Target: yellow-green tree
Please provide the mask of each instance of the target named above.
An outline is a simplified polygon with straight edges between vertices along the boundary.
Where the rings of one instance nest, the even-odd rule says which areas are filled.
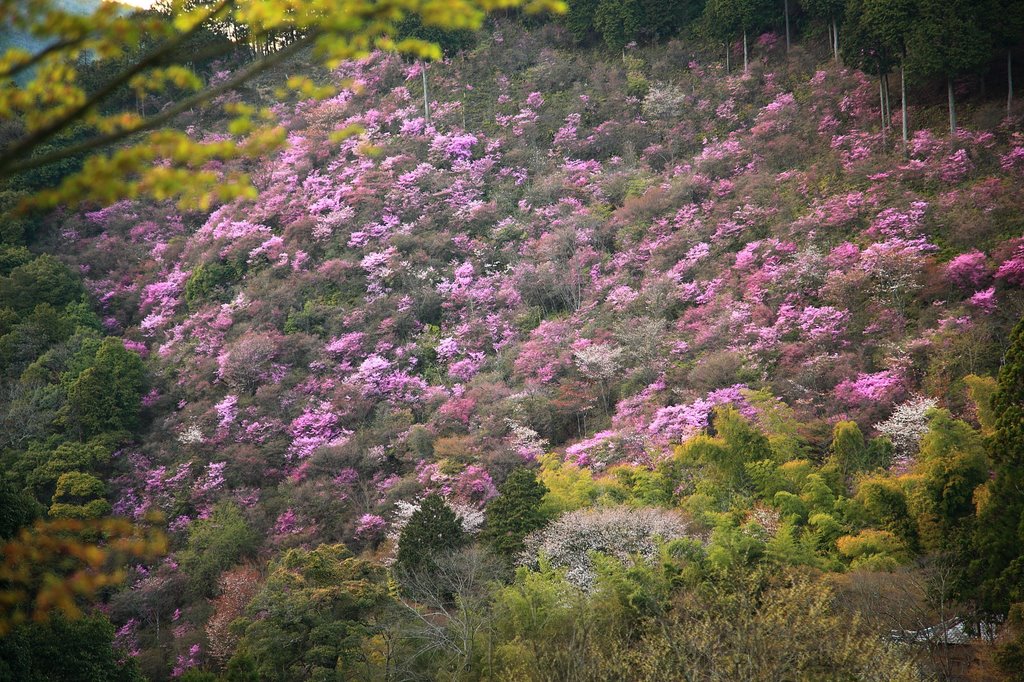
[[[228,106],[230,139],[201,142],[173,127],[178,115],[202,106],[301,54],[310,54],[327,69],[377,50],[394,51],[430,60],[442,56],[438,45],[418,38],[397,38],[400,23],[413,16],[426,26],[450,29],[477,29],[489,11],[520,7],[529,12],[565,10],[562,0],[267,0],[252,3],[239,0],[167,0],[152,12],[129,12],[116,3],[102,3],[88,16],[66,11],[51,0],[0,0],[0,25],[32,35],[46,45],[35,52],[13,47],[0,56],[0,121],[11,122],[0,137],[0,180],[72,160],[81,161],[81,169],[62,178],[59,185],[36,193],[30,203],[42,207],[93,199],[106,203],[143,194],[161,198],[178,197],[185,205],[206,206],[215,201],[254,193],[244,173],[225,176],[204,166],[210,161],[264,153],[282,143],[286,134],[269,109],[235,103]],[[192,66],[197,54],[182,48],[205,30],[230,37],[212,44],[205,58],[240,44],[257,45],[256,56],[222,79],[208,81]],[[110,110],[104,107],[127,87],[139,97],[173,94],[157,112],[121,107]],[[282,78],[280,96],[323,97],[334,90],[304,75]],[[110,76],[86,85],[79,76],[86,62],[95,73],[97,65],[112,64]]]

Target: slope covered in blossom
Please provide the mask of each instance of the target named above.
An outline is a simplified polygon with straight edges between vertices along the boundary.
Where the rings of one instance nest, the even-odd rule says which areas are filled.
[[[574,49],[554,26],[528,32],[511,24],[488,36],[467,56],[429,67],[430,121],[424,119],[420,67],[383,55],[341,69],[329,78],[348,87],[332,99],[274,105],[290,131],[286,151],[248,167],[259,195],[201,213],[179,213],[172,205],[132,202],[61,217],[50,237],[54,252],[80,271],[109,331],[143,357],[150,374],[141,439],[114,454],[113,512],[138,520],[153,509],[164,513],[177,555],[136,575],[134,588],[115,602],[112,619],[123,625],[163,598],[176,608],[178,666],[208,655],[189,648],[210,630],[198,601],[225,565],[196,578],[194,530],[229,500],[259,537],[256,554],[266,560],[287,548],[337,541],[387,564],[408,503],[440,490],[472,530],[510,470],[538,462],[550,488],[566,477],[587,478],[589,500],[680,506],[700,538],[725,544],[722,526],[749,522],[740,505],[693,481],[651,482],[679,445],[710,431],[716,406],[731,405],[766,435],[779,467],[799,478],[806,509],[798,522],[774,492],[752,492],[746,503],[768,532],[800,538],[819,532],[798,462],[825,463],[836,423],[851,419],[869,436],[888,435],[895,448],[875,442],[882,477],[912,472],[922,413],[934,404],[975,425],[980,417],[963,377],[996,375],[1012,325],[1024,314],[1023,141],[1019,118],[1002,121],[981,103],[955,137],[919,125],[939,119],[925,107],[911,110],[912,138],[905,158],[895,131],[880,132],[876,82],[796,50],[784,61],[776,36],[761,37],[749,75],[725,73],[723,65],[677,41],[608,59]],[[844,529],[815,543],[808,562],[839,571],[861,556],[834,542],[872,524],[835,511]],[[227,136],[222,122],[198,112],[187,124],[198,137]],[[197,584],[190,598],[154,597],[183,576]],[[331,134],[354,124],[365,132],[340,142]]]

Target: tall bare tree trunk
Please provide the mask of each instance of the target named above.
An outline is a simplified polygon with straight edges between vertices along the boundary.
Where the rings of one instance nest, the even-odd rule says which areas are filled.
[[[746,74],[748,71],[748,52],[747,31],[744,27],[743,34],[743,40],[744,62],[744,73]]]
[[[884,85],[885,101],[886,123],[886,127],[891,127],[891,122],[892,116],[891,112],[890,91],[890,86],[888,78],[888,72],[883,77]]]
[[[908,143],[908,119],[906,89],[905,67],[902,61],[900,68],[901,82],[901,107],[902,129],[903,149],[905,157],[907,155]]]
[[[786,49],[788,53],[791,46],[789,7],[789,0],[784,0],[785,29],[786,37]]]
[[[1007,49],[1007,117],[1011,116],[1013,101],[1013,81],[1012,58],[1012,49]]]
[[[421,70],[423,87],[424,109],[425,119],[426,125],[430,126],[431,120],[429,103],[428,84],[426,69],[426,63],[421,61]]]
[[[947,82],[948,101],[950,129],[951,135],[955,135],[957,127],[955,99],[952,77],[947,78]]]
[[[886,146],[886,125],[885,102],[882,73],[880,67],[879,69],[878,79],[879,85],[880,111],[880,117],[882,141],[883,148]]]
[[[835,18],[833,18],[832,23],[832,28],[833,48],[835,60],[838,65],[839,62],[839,48],[838,33],[837,22]]]
[[[730,56],[731,50],[731,46],[727,40],[725,46],[725,50],[726,64],[727,74],[731,73]]]

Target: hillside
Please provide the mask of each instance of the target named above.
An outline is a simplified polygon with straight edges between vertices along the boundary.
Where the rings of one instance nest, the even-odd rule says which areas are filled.
[[[130,589],[110,595],[106,609],[122,644],[154,679],[204,669],[259,670],[260,679],[526,679],[531,666],[568,666],[544,641],[566,637],[584,610],[600,623],[600,601],[617,604],[617,624],[594,625],[622,650],[608,651],[603,678],[674,679],[650,661],[697,659],[639,624],[671,622],[691,632],[725,632],[696,613],[756,613],[756,625],[796,650],[804,628],[840,642],[847,613],[876,598],[906,599],[902,612],[866,612],[858,654],[828,652],[854,679],[926,679],[938,664],[876,635],[949,619],[985,619],[964,596],[954,614],[923,595],[938,566],[964,551],[965,533],[985,502],[974,493],[989,479],[992,463],[982,443],[996,431],[988,401],[1024,310],[1024,132],[1002,103],[972,99],[950,136],[940,107],[910,108],[911,139],[906,157],[899,142],[899,110],[881,131],[877,81],[798,45],[787,55],[778,35],[753,40],[750,73],[728,72],[717,57],[682,41],[628,49],[620,56],[576,47],[554,24],[531,29],[509,22],[484,36],[472,51],[429,67],[429,121],[425,119],[420,65],[381,54],[323,76],[345,87],[327,100],[274,104],[288,130],[287,149],[259,162],[209,167],[248,171],[259,194],[206,212],[181,212],[171,202],[125,201],[76,213],[60,210],[38,231],[37,248],[53,254],[81,278],[97,317],[65,335],[40,358],[0,342],[11,384],[56,385],[87,346],[111,335],[144,361],[139,424],[120,424],[137,435],[109,447],[105,492],[81,492],[137,523],[160,511],[172,553],[129,577]],[[489,595],[429,592],[396,544],[418,505],[438,492],[448,505],[436,512],[433,529],[457,516],[450,544],[497,546],[495,566],[479,568],[507,584]],[[456,595],[464,610],[495,614],[487,632],[498,653],[486,662],[433,631],[415,635],[434,644],[418,658],[399,646],[402,619],[387,610]],[[545,486],[532,529],[556,524],[506,545],[494,541],[502,517],[492,510],[515,486],[504,484],[525,466]],[[4,442],[6,462],[44,451],[59,422],[19,417],[46,403],[39,393],[20,393],[4,403],[6,425],[18,419],[18,443]],[[559,613],[561,626],[523,625],[516,588],[528,602],[531,579],[584,600]],[[717,592],[675,597],[672,586],[748,580],[758,605],[747,608]],[[197,139],[229,136],[224,119],[198,110],[181,123]],[[288,612],[324,607],[337,617],[296,633]],[[433,557],[442,576],[493,559]],[[413,586],[393,608],[381,566]],[[381,672],[388,654],[408,666],[391,678]],[[974,652],[960,668],[984,669],[985,654]],[[364,132],[339,142],[333,134],[356,124]],[[258,86],[242,94],[251,102],[268,95]],[[588,559],[589,548],[624,563]],[[799,623],[788,609],[821,615]]]

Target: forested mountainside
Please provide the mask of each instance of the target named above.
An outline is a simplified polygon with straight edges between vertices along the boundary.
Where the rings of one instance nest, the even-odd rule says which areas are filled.
[[[342,87],[329,99],[280,102],[261,80],[216,102],[272,106],[288,131],[285,150],[257,161],[211,162],[204,170],[251,175],[252,195],[199,212],[144,198],[5,221],[0,273],[4,537],[38,516],[69,519],[120,517],[167,534],[168,547],[139,548],[122,587],[104,587],[86,618],[18,626],[0,641],[0,671],[12,679],[101,679],[280,680],[819,680],[1018,679],[1024,648],[1020,623],[1024,436],[1024,132],[1021,113],[968,79],[953,81],[960,113],[954,134],[948,128],[945,80],[912,83],[904,148],[898,82],[880,98],[879,78],[840,63],[811,29],[788,50],[783,32],[747,36],[748,64],[687,38],[608,50],[578,45],[560,24],[499,20],[464,52],[428,66],[380,53],[315,77]],[[178,119],[190,136],[209,141],[245,136],[213,107]],[[232,64],[214,67],[211,80],[228,78]]]

